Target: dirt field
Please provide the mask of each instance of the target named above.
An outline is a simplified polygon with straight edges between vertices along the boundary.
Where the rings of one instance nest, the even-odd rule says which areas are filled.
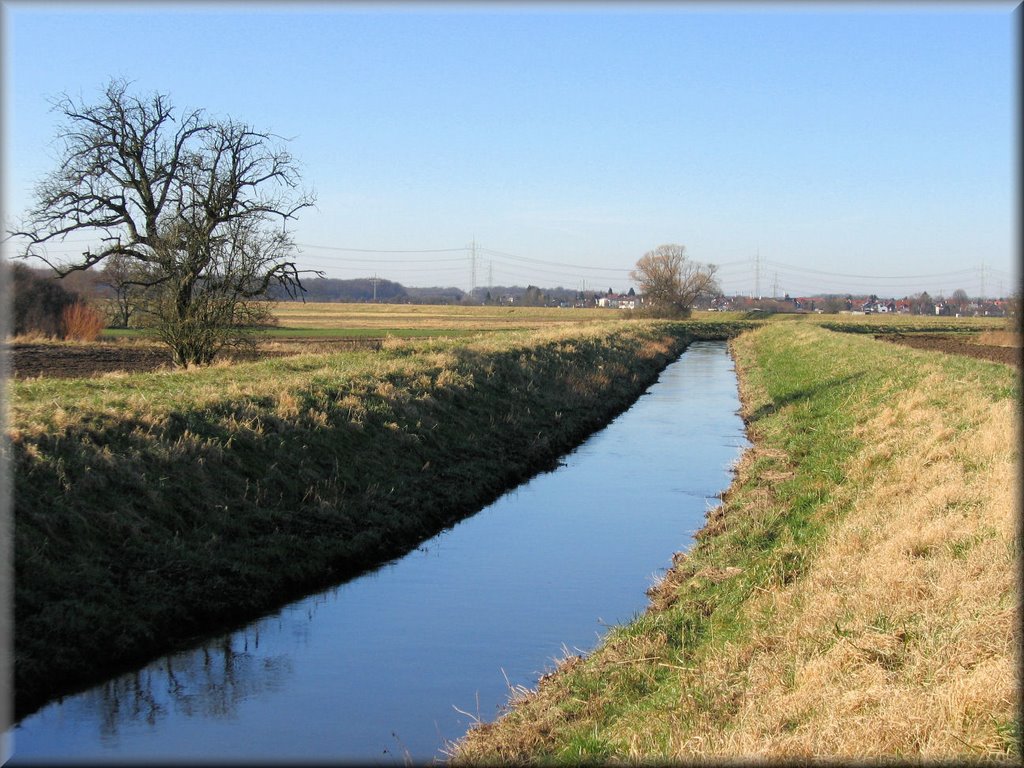
[[[90,377],[116,371],[134,372],[155,370],[171,367],[170,353],[162,345],[107,341],[87,344],[53,343],[16,343],[8,345],[11,374],[14,378],[28,378],[40,376],[60,378]],[[235,359],[252,359],[260,357],[275,357],[299,354],[303,352],[351,349],[378,349],[382,340],[371,338],[314,340],[278,338],[259,348],[255,354],[237,355]]]
[[[998,362],[1017,367],[1021,366],[1022,351],[1020,347],[987,345],[943,335],[927,334],[906,335],[902,334],[877,334],[874,338],[919,349],[934,350],[948,353],[965,355]]]

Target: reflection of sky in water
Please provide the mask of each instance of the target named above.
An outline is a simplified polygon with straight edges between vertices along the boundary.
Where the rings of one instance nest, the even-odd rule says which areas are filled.
[[[396,762],[407,756],[428,761],[447,740],[457,739],[473,721],[461,711],[490,721],[507,698],[509,685],[530,685],[566,651],[592,649],[607,624],[627,621],[646,606],[645,591],[669,563],[672,552],[688,547],[706,512],[730,480],[729,467],[745,444],[731,363],[721,343],[696,343],[630,411],[565,459],[565,466],[530,481],[393,564],[363,578],[302,600],[233,634],[215,639],[52,705],[25,720],[14,732],[15,761],[80,759],[96,761],[320,759]]]

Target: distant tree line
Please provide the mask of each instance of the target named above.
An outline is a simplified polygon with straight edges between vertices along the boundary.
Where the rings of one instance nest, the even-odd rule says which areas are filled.
[[[434,304],[449,305],[464,304],[495,305],[503,303],[521,306],[571,306],[586,299],[592,300],[601,292],[583,292],[562,287],[544,288],[534,285],[477,287],[470,292],[454,287],[408,287],[394,281],[378,278],[339,279],[331,278],[314,278],[303,280],[304,293],[301,298],[311,302],[388,303]],[[281,289],[273,288],[269,292],[270,299],[285,301],[299,299]]]

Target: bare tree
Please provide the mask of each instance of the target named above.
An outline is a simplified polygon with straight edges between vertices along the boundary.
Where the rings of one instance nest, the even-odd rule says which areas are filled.
[[[121,254],[115,254],[105,259],[99,278],[99,285],[107,287],[113,294],[108,312],[111,324],[115,327],[127,328],[131,326],[133,317],[145,311],[148,285],[153,282],[155,277],[148,265]]]
[[[950,298],[949,302],[957,313],[965,313],[970,303],[970,300],[967,293],[964,289],[956,289]]]
[[[212,120],[200,109],[177,116],[166,95],[155,93],[145,98],[130,95],[125,81],[111,81],[98,105],[84,105],[65,96],[54,104],[66,121],[58,134],[64,145],[60,166],[38,184],[35,204],[20,229],[10,234],[28,239],[22,257],[37,256],[62,274],[92,267],[116,256],[139,267],[131,282],[143,289],[157,314],[160,337],[170,346],[176,365],[208,364],[223,348],[249,342],[251,324],[261,313],[261,299],[272,284],[281,285],[292,297],[301,293],[300,272],[290,258],[293,248],[286,226],[300,210],[313,205],[313,196],[300,190],[297,165],[278,137],[233,120]],[[97,232],[99,245],[84,252],[78,261],[59,265],[50,263],[38,246],[82,230]]]
[[[666,244],[648,252],[640,258],[630,276],[637,283],[641,292],[656,313],[663,316],[687,317],[691,314],[694,304],[699,297],[719,293],[719,288],[714,276],[717,267],[693,262],[687,258],[684,245]]]

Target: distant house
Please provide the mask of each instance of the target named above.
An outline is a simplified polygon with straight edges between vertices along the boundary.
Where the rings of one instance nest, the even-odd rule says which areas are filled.
[[[615,294],[610,293],[599,297],[596,302],[598,307],[617,309],[635,309],[638,304],[638,299],[635,295]]]
[[[869,299],[862,304],[861,309],[865,314],[876,313],[895,313],[897,310],[897,304],[895,300],[891,299],[887,300],[879,299]]]

